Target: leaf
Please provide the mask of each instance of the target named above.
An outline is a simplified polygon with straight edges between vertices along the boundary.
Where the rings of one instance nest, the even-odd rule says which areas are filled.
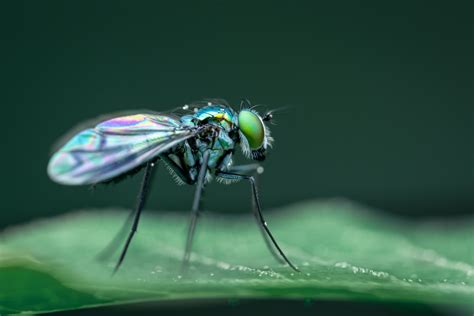
[[[115,276],[111,276],[116,256],[104,262],[96,261],[96,256],[122,226],[127,215],[126,211],[102,210],[82,211],[9,229],[0,236],[0,313],[43,312],[131,302],[209,298],[271,298],[336,299],[450,304],[472,308],[474,293],[474,245],[472,233],[474,226],[472,219],[449,225],[438,222],[419,224],[383,217],[375,211],[342,200],[331,200],[324,202],[311,202],[294,205],[276,212],[266,212],[269,226],[287,255],[301,269],[300,274],[276,263],[268,252],[252,216],[225,216],[220,213],[205,212],[199,219],[190,268],[186,274],[180,275],[180,268],[186,234],[188,215],[158,212],[145,212],[124,264]]]

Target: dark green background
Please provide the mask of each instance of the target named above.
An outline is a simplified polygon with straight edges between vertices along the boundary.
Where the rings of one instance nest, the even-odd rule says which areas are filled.
[[[263,205],[267,209],[306,199],[342,196],[405,216],[452,216],[474,212],[473,175],[473,11],[468,2],[442,5],[426,2],[389,3],[348,1],[293,3],[262,2],[102,1],[15,1],[2,7],[2,155],[0,227],[81,208],[116,206],[131,207],[134,203],[140,177],[93,191],[86,187],[64,187],[47,179],[46,168],[52,144],[78,122],[110,112],[134,109],[165,110],[207,97],[222,97],[237,105],[242,96],[271,108],[288,107],[276,115],[277,125],[271,127],[276,143],[267,160],[261,186]],[[153,209],[184,210],[191,205],[192,187],[177,187],[162,168],[156,180],[148,207]],[[249,211],[249,188],[243,183],[227,187],[213,183],[207,190],[205,208],[222,211]]]

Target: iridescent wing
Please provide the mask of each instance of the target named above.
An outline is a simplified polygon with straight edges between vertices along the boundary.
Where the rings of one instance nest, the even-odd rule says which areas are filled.
[[[48,167],[48,174],[51,179],[62,184],[72,185],[93,184],[109,180],[130,170],[146,162],[187,139],[196,135],[196,129],[183,126],[178,119],[167,115],[136,114],[107,120],[91,128],[84,130],[73,137],[51,157]]]

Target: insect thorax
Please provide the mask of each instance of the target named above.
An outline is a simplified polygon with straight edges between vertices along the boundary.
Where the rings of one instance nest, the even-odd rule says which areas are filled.
[[[201,109],[193,115],[182,116],[181,121],[190,127],[208,127],[196,137],[187,140],[178,146],[174,147],[170,152],[162,156],[167,164],[172,175],[179,184],[184,183],[192,184],[196,181],[203,158],[204,152],[208,149],[210,153],[206,178],[207,182],[211,180],[216,171],[227,171],[232,165],[232,157],[236,143],[238,143],[239,139],[238,128],[236,122],[236,113],[231,109],[226,107],[214,106],[209,106]]]

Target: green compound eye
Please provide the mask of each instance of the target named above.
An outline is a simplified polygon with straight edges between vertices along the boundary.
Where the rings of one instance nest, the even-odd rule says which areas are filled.
[[[264,125],[258,115],[248,110],[243,110],[239,113],[238,120],[239,124],[239,128],[246,138],[249,144],[251,150],[260,148],[263,144],[265,133]]]

